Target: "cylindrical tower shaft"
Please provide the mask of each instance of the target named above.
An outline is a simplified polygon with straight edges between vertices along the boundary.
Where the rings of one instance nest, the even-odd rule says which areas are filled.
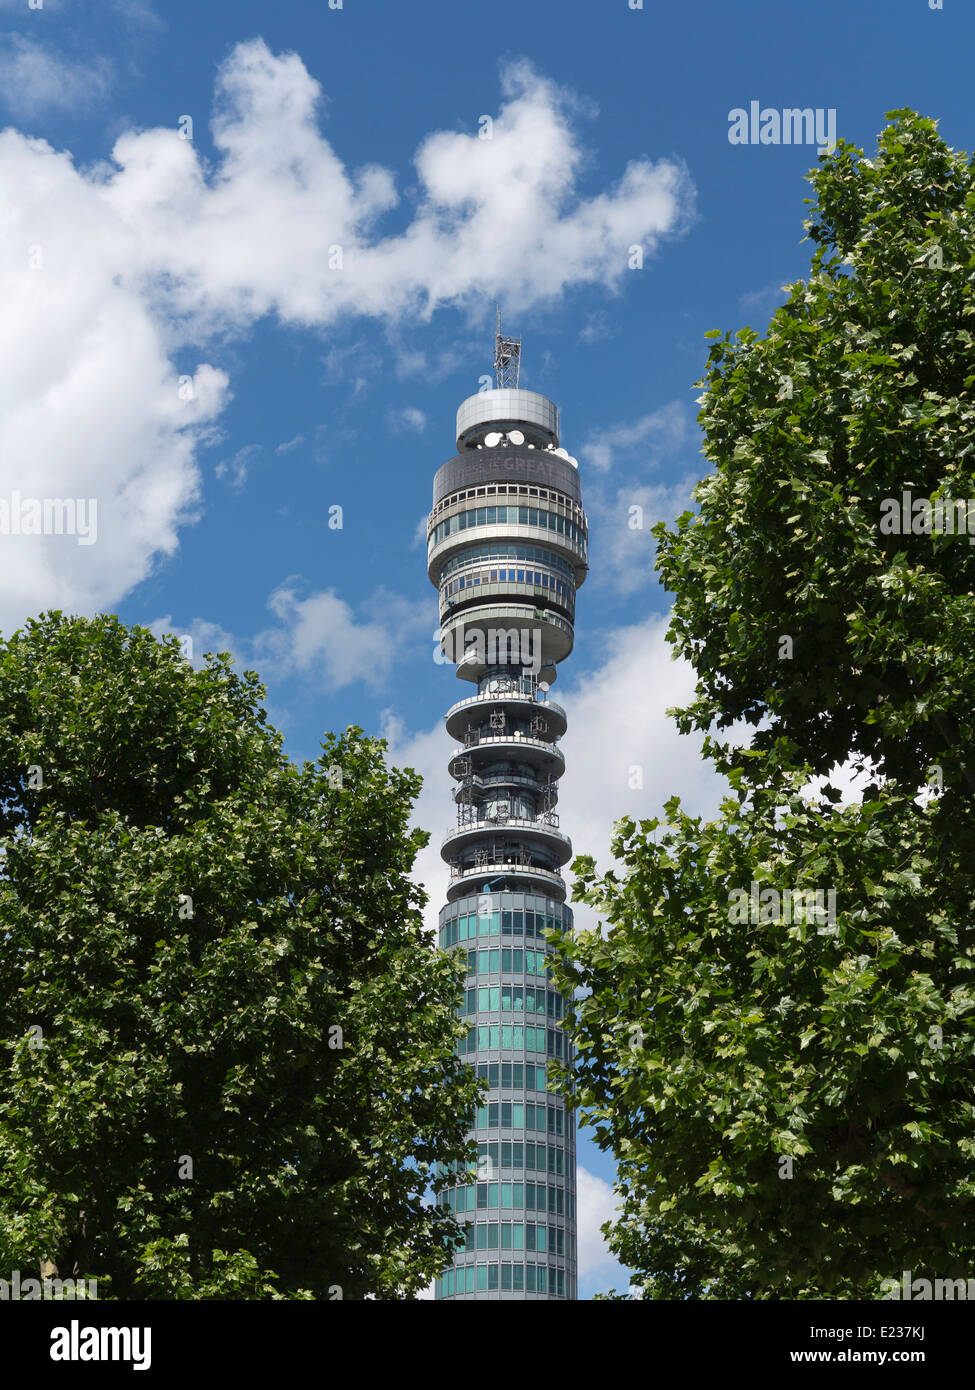
[[[468,972],[462,1010],[469,1027],[460,1049],[491,1089],[472,1121],[478,1148],[477,1183],[453,1185],[439,1197],[465,1228],[466,1245],[437,1284],[436,1298],[524,1300],[577,1298],[575,1124],[563,1101],[545,1090],[549,1060],[571,1058],[561,1026],[566,1001],[550,982],[545,930],[572,924],[561,871],[573,853],[555,810],[564,761],[559,745],[567,715],[547,694],[573,644],[576,591],[587,572],[587,526],[576,465],[559,445],[558,409],[535,392],[506,387],[469,397],[457,412],[457,454],[437,472],[428,529],[428,574],[439,591],[441,651],[472,688],[446,712],[447,731],[459,744],[448,768],[455,781],[456,822],[445,835],[440,852],[452,869],[447,904],[440,913],[440,945],[467,951]]]

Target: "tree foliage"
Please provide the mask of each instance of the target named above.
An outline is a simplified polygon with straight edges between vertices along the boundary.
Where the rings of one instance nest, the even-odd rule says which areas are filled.
[[[975,181],[972,162],[939,139],[934,121],[895,111],[872,159],[842,141],[810,176],[816,196],[806,227],[816,246],[808,282],[796,283],[762,338],[750,329],[712,343],[699,415],[711,472],[695,492],[700,509],[658,529],[658,567],[675,600],[669,638],[698,676],[693,701],[675,714],[682,731],[704,730],[706,751],[731,785],[716,821],[702,824],[669,801],[664,820],[621,821],[613,848],[623,872],[598,875],[591,859],[578,859],[576,895],[605,915],[608,931],[559,939],[559,987],[579,991],[569,1023],[579,1054],[576,1103],[619,1164],[620,1220],[607,1226],[611,1246],[647,1295],[662,1298],[879,1297],[886,1277],[970,1277],[975,1271],[975,859],[975,672],[970,659],[975,611],[975,551],[965,535],[881,531],[885,498],[974,498]],[[790,919],[784,894],[801,888],[833,891],[836,911]],[[848,759],[868,770],[861,803],[846,806],[827,778]],[[732,906],[742,889],[760,904],[744,915]]]
[[[0,1266],[35,1271],[39,1258],[53,1261],[62,1277],[96,1278],[102,1298],[407,1297],[443,1268],[450,1221],[424,1199],[435,1164],[471,1158],[464,1136],[478,1087],[455,1053],[458,963],[429,947],[410,870],[426,834],[407,829],[419,777],[384,765],[382,744],[354,729],[325,739],[319,760],[293,765],[266,719],[256,674],[235,675],[225,654],[193,670],[176,643],[109,618],[70,619],[48,613],[0,645],[0,931]]]

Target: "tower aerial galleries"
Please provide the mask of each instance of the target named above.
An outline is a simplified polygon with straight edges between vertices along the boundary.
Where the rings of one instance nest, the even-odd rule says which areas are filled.
[[[447,731],[459,745],[449,764],[457,815],[441,846],[452,877],[440,918],[440,945],[467,951],[468,970],[463,1009],[469,1029],[460,1049],[491,1088],[473,1120],[478,1149],[477,1184],[453,1186],[439,1197],[466,1227],[466,1245],[437,1284],[436,1298],[522,1300],[577,1297],[574,1121],[562,1101],[545,1091],[547,1062],[570,1057],[561,1025],[565,1002],[548,977],[545,929],[573,922],[561,871],[573,854],[556,809],[564,759],[558,743],[566,728],[566,712],[547,695],[560,662],[572,651],[575,594],[587,571],[587,525],[576,464],[560,446],[558,408],[536,392],[518,389],[521,341],[500,335],[496,343],[496,388],[468,397],[457,410],[457,454],[437,471],[428,526],[428,574],[439,592],[441,651],[467,686],[446,714]]]

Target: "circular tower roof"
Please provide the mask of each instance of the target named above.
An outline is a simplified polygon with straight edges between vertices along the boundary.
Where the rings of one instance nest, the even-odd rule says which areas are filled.
[[[457,445],[459,452],[483,443],[485,435],[493,430],[503,433],[512,428],[519,428],[531,442],[544,446],[559,447],[559,414],[557,406],[547,398],[533,391],[508,388],[483,391],[469,397],[459,406],[456,419]]]

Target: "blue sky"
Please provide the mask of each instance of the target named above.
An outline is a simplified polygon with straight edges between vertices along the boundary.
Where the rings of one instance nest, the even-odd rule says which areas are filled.
[[[694,403],[709,329],[763,328],[785,285],[806,273],[810,247],[799,245],[815,145],[730,144],[729,112],[751,106],[833,108],[839,135],[870,148],[888,109],[910,105],[937,119],[949,144],[972,148],[971,69],[975,22],[970,0],[823,0],[814,7],[751,0],[751,4],[544,0],[496,8],[436,0],[211,5],[120,0],[0,0],[0,264],[5,292],[0,335],[0,495],[96,497],[97,538],[4,536],[0,556],[0,626],[6,632],[42,608],[117,611],[124,620],[192,636],[196,651],[226,647],[265,678],[270,712],[294,757],[316,756],[322,731],[354,723],[389,737],[394,754],[427,778],[417,816],[438,842],[450,815],[441,712],[459,693],[450,670],[433,663],[436,598],[426,579],[421,528],[436,468],[453,453],[454,411],[491,365],[495,298],[524,344],[522,383],[560,403],[564,445],[578,458],[591,525],[591,574],[577,605],[577,647],[554,692],[571,716],[561,814],[576,847],[607,863],[611,822],[622,813],[651,814],[675,791],[696,811],[714,807],[718,789],[691,741],[677,738],[663,712],[690,688],[663,641],[668,601],[652,574],[651,524],[681,512],[702,469]],[[580,1296],[626,1280],[601,1251],[596,1228],[611,1212],[612,1163],[580,1136]],[[438,907],[445,880],[432,849],[417,866]],[[643,507],[644,529],[630,529],[631,506]],[[631,245],[643,248],[643,268],[629,268]]]

